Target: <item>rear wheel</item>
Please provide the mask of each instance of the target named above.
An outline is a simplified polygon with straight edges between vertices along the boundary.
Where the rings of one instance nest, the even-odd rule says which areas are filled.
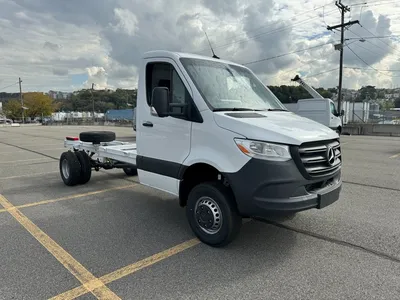
[[[137,169],[136,167],[132,167],[130,168],[123,168],[123,172],[124,171],[126,175],[131,176],[135,176],[139,173],[137,173]]]
[[[77,184],[78,184],[81,179],[81,165],[74,152],[68,151],[67,152],[63,152],[60,157],[59,164],[59,168],[61,177],[64,183],[68,186],[73,186]]]
[[[81,166],[81,170],[79,184],[85,184],[90,180],[92,171],[90,159],[89,155],[86,152],[82,151],[76,151],[75,154],[78,159]]]
[[[233,241],[240,231],[242,223],[242,219],[237,210],[231,191],[219,182],[210,182],[206,183],[202,183],[194,187],[189,194],[186,209],[187,216],[189,224],[195,235],[204,243],[214,247],[222,247]]]

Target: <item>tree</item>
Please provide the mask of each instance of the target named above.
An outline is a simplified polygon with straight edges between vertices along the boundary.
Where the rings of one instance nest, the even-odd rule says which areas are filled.
[[[359,91],[358,95],[355,100],[357,102],[361,102],[365,100],[376,99],[378,94],[375,88],[375,86],[371,86],[369,85],[367,86],[363,86]]]
[[[117,110],[118,109],[123,109],[127,107],[127,104],[129,100],[129,95],[127,91],[122,89],[117,89],[111,96],[111,102],[113,102]]]
[[[58,109],[64,111],[93,111],[93,103],[95,112],[101,112],[105,113],[108,109],[122,109],[131,108],[136,106],[137,93],[137,89],[117,89],[116,91],[104,90],[97,90],[83,89],[76,92],[69,98],[58,101]]]
[[[322,97],[331,99],[333,97],[333,93],[328,90],[323,89],[325,88],[319,87],[321,88],[317,88],[316,90]]]
[[[15,99],[11,99],[4,104],[3,111],[7,118],[9,118],[13,120],[22,118],[22,108],[21,103],[19,100]]]
[[[395,107],[395,106],[394,102],[393,102],[389,100],[384,100],[380,105],[380,109],[384,111],[390,110],[390,109]]]
[[[34,118],[40,116],[48,116],[52,114],[55,109],[57,105],[49,96],[39,92],[29,92],[23,94],[24,104],[28,109],[24,111],[27,117]]]

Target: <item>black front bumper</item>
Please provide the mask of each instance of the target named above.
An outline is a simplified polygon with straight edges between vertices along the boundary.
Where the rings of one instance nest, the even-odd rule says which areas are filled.
[[[317,179],[306,179],[301,173],[293,160],[285,162],[276,162],[257,159],[251,159],[241,170],[235,173],[225,173],[224,175],[228,180],[234,193],[238,208],[243,217],[267,217],[272,214],[288,214],[314,208],[321,209],[332,204],[339,199],[342,184],[341,177],[341,168],[335,173],[325,177],[321,177]]]

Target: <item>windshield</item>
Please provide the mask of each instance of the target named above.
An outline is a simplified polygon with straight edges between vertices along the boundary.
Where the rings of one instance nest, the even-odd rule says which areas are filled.
[[[218,62],[201,59],[185,58],[180,58],[181,62],[199,91],[212,110],[286,110],[286,109],[272,92],[262,84],[256,76],[246,68]]]

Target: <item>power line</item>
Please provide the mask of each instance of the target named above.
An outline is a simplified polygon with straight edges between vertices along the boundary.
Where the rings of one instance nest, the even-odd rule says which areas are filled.
[[[331,55],[335,52],[333,51],[328,52],[330,53],[322,53],[319,58],[317,58],[307,61],[304,62],[299,59],[298,59],[301,63],[300,65],[296,67],[285,71],[280,73],[280,76],[284,74],[286,74],[294,71],[299,69],[300,68],[305,65],[310,65],[312,62],[320,60],[325,60],[327,59],[327,55]],[[271,77],[274,76],[276,75],[271,75]],[[268,75],[267,77],[269,77]]]
[[[389,70],[378,69],[374,69],[381,72],[400,72],[400,70],[388,69]],[[350,69],[365,70],[369,70],[368,68],[352,67],[346,67],[346,66],[343,68]]]
[[[14,85],[18,84],[19,82],[18,81],[10,85],[0,88],[0,90],[3,90]]]
[[[331,44],[331,42],[328,42],[314,46],[298,50],[286,53],[271,57],[269,57],[257,60],[244,63],[241,64],[243,65],[247,65],[260,62],[267,61],[273,59],[278,58],[289,55],[301,52],[312,49],[321,47],[325,45]]]
[[[376,4],[371,4],[367,3],[361,5],[365,7],[377,6],[390,4],[398,2],[399,1],[391,1],[387,2],[379,3],[372,2]],[[357,6],[355,5],[351,5],[351,4],[348,6]],[[380,2],[382,1],[377,1]]]
[[[311,64],[311,63],[319,60],[323,58],[316,58],[318,59],[309,60],[311,61],[304,62],[300,65],[296,67],[289,70],[285,71],[279,74],[281,75],[289,73],[299,69],[301,67],[305,65],[307,65]]]
[[[323,74],[338,70],[340,68],[338,67],[336,68],[335,68],[328,70],[317,73],[316,74],[308,75],[303,76],[303,78],[310,78]]]
[[[361,45],[356,43],[355,45],[354,43],[354,45],[363,49],[375,55],[379,55],[378,56],[382,55],[386,55],[386,53],[382,54],[384,53],[379,53],[372,51],[369,49]]]
[[[360,40],[366,40],[364,41],[376,47],[385,51],[385,55],[387,51],[387,49],[381,47],[369,41],[362,37],[361,36],[350,29],[348,29],[349,31],[360,38]],[[349,40],[353,38],[348,38],[345,40]]]
[[[368,37],[358,36],[361,38],[366,40],[368,39],[372,39],[379,38],[377,39],[386,38],[395,37],[399,37],[400,35],[386,35],[382,36],[373,36]],[[358,39],[356,38],[347,38],[350,39]]]
[[[360,60],[365,64],[371,68],[372,69],[386,76],[391,77],[400,77],[400,76],[395,76],[386,74],[377,69],[373,67],[369,64],[356,53],[351,49],[349,45],[346,45],[349,50]]]
[[[385,44],[389,47],[393,49],[397,52],[398,50],[389,44],[385,42],[379,38],[379,42],[380,41]],[[374,36],[377,36],[374,34],[369,30],[363,26],[361,25],[363,24],[359,24],[362,28]]]
[[[271,24],[263,25],[255,29],[249,30],[251,31],[246,32],[236,35],[236,37],[248,34],[250,32],[255,32],[261,29],[263,29],[271,27],[283,21],[289,21],[300,16],[317,10],[321,8],[325,8],[326,6],[334,4],[335,1],[331,1],[331,2],[314,8],[295,15],[295,16],[292,17],[288,19],[283,20],[279,20]],[[215,36],[211,34],[211,35],[209,34],[209,36]],[[208,48],[204,50],[209,50],[209,48]]]
[[[238,43],[240,44],[251,40],[255,40],[265,35],[267,35],[280,32],[280,31],[284,31],[298,25],[307,23],[317,18],[319,18],[319,16],[315,16],[315,17],[310,18],[296,22],[290,25],[286,25],[272,30],[270,31],[264,32],[242,39],[219,45],[214,45],[214,49],[218,49],[233,45]],[[336,10],[334,9],[325,14],[326,15],[333,13]],[[210,49],[208,47],[207,49],[203,49],[197,52],[202,52]],[[289,20],[284,20],[286,21],[290,21],[291,19],[287,19]],[[278,22],[282,22],[280,21],[279,21],[275,23],[277,24]],[[292,19],[296,17],[298,16],[296,16],[292,18]]]

